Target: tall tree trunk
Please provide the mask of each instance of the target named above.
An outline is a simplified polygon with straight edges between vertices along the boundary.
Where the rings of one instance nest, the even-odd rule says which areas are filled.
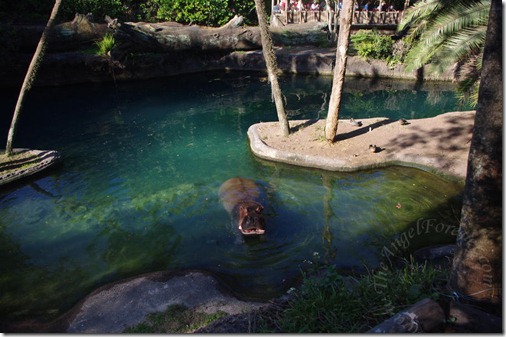
[[[340,15],[338,44],[336,52],[336,64],[334,70],[332,89],[326,123],[325,134],[327,140],[333,142],[337,133],[339,113],[341,102],[342,93],[345,77],[347,59],[347,55],[351,26],[353,6],[353,0],[344,0]]]
[[[450,284],[461,300],[480,304],[494,310],[500,310],[502,299],[502,146],[503,106],[502,59],[502,5],[500,0],[492,0],[484,52],[478,103],[472,140],[469,155],[460,229],[457,239],[458,249],[453,260]]]
[[[284,101],[278,79],[278,75],[279,71],[276,58],[273,47],[272,37],[268,27],[267,18],[264,1],[262,0],[255,0],[256,11],[259,23],[262,45],[263,54],[266,63],[269,81],[271,84],[271,89],[276,108],[280,130],[283,136],[288,136],[290,132],[289,125],[285,110]]]
[[[47,37],[56,17],[62,0],[56,0],[49,19],[40,39],[33,57],[30,64],[22,85],[15,108],[8,134],[5,152],[6,156],[11,156],[13,152],[12,145],[16,127],[21,111],[23,104],[25,94],[30,88],[35,78],[39,63],[42,59],[44,52]]]

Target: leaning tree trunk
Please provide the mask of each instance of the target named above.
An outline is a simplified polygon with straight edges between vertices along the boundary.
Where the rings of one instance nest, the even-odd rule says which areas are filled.
[[[36,74],[38,66],[43,56],[47,37],[50,31],[59,9],[62,0],[56,0],[49,19],[40,39],[35,52],[25,76],[15,108],[8,134],[5,152],[6,156],[11,156],[13,152],[12,145],[17,123],[20,115],[23,104],[25,93],[30,89]]]
[[[271,89],[276,108],[280,130],[283,136],[289,136],[290,131],[281,90],[278,79],[279,70],[277,64],[276,57],[273,48],[272,38],[268,27],[264,1],[262,0],[255,0],[255,4],[259,23],[263,53],[267,68],[268,76],[271,85]]]
[[[341,102],[342,92],[344,83],[347,59],[347,55],[351,26],[353,4],[353,0],[344,0],[342,10],[340,14],[339,31],[338,46],[336,52],[336,64],[334,70],[332,89],[326,123],[325,132],[325,136],[327,140],[333,142],[337,133],[339,113]]]
[[[450,284],[461,300],[480,304],[494,310],[500,310],[502,299],[502,153],[503,99],[502,66],[502,6],[500,0],[492,0],[483,59],[483,65],[479,90],[478,107],[476,112],[474,130],[469,155],[460,229],[457,239],[458,249],[453,260]]]

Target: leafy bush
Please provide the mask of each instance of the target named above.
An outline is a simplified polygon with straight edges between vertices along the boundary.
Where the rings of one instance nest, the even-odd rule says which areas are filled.
[[[110,33],[106,33],[103,38],[102,40],[95,42],[96,46],[97,44],[98,50],[97,54],[100,55],[107,55],[111,51],[114,46],[115,42],[114,36]]]
[[[76,12],[82,14],[93,13],[95,20],[100,23],[106,15],[125,21],[146,21],[150,22],[163,21],[175,21],[183,23],[191,23],[212,26],[219,26],[227,22],[235,15],[243,15],[246,24],[256,23],[256,15],[254,2],[250,0],[225,1],[221,0],[64,0],[61,5],[58,17],[58,22],[71,21],[74,17]],[[31,23],[46,23],[55,0],[24,0],[22,1],[0,1],[0,19],[4,22]],[[266,0],[266,9],[270,8],[271,0]]]
[[[389,59],[392,55],[393,47],[393,41],[391,37],[387,35],[380,35],[377,31],[369,30],[360,30],[355,34],[350,37],[352,43],[352,47],[356,50],[358,55],[364,58],[369,58],[376,59],[385,60]]]
[[[124,19],[122,14],[124,9],[121,0],[73,0],[71,1],[63,1],[62,4],[60,16],[63,21],[71,20],[75,17],[75,13],[79,13],[83,14],[92,13],[97,21],[102,21],[106,14],[112,17],[118,17]]]
[[[218,26],[228,22],[232,15],[228,9],[228,5],[226,1],[218,0],[153,0],[154,3],[158,5],[157,18],[162,20],[173,21],[184,23],[190,23],[208,26]]]
[[[22,24],[31,23],[39,23],[44,24],[48,21],[54,1],[48,0],[34,0],[12,1],[2,0],[4,1],[0,1],[0,19],[2,23],[24,23]]]

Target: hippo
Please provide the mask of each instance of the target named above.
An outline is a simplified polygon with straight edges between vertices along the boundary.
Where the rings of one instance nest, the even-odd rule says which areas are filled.
[[[265,220],[262,212],[264,208],[261,202],[261,189],[255,182],[249,179],[239,177],[235,177],[224,182],[219,189],[219,194],[221,202],[231,217],[233,225],[238,227],[240,231],[243,235],[260,235],[265,233]]]

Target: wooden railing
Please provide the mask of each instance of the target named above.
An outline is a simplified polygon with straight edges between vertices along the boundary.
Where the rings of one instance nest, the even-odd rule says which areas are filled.
[[[328,23],[329,21],[333,24],[338,23],[339,15],[340,10],[336,12],[330,11],[318,11],[304,10],[300,11],[292,10],[280,11],[271,16],[271,25],[280,26],[291,24],[314,22],[321,22]],[[398,25],[404,11],[354,11],[352,24],[375,25],[381,26],[382,25]]]

